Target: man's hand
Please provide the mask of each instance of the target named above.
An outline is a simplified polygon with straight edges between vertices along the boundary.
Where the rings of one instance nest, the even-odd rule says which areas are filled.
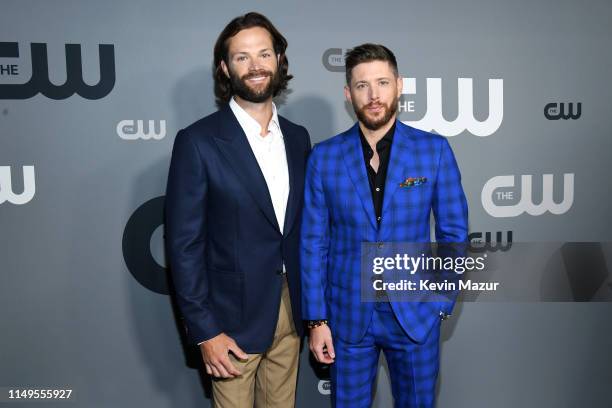
[[[317,361],[321,363],[330,364],[334,362],[335,355],[330,328],[326,323],[310,329],[309,344],[309,348],[314,355]]]
[[[245,360],[249,357],[245,352],[241,350],[233,339],[225,334],[222,333],[200,344],[200,349],[207,373],[216,377],[227,378],[232,378],[241,374],[241,373],[232,363],[229,358],[230,351],[239,359]]]

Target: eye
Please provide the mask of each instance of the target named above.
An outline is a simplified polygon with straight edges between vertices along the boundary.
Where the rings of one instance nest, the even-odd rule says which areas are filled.
[[[380,85],[385,86],[389,84],[389,81],[387,80],[383,80],[379,82]]]
[[[271,53],[267,52],[266,52],[262,54],[262,57],[267,58],[271,57]]]
[[[363,83],[359,83],[356,85],[356,89],[360,90],[365,88],[366,86],[367,85]]]
[[[241,62],[246,61],[247,57],[243,55],[241,55],[236,57],[236,61]]]

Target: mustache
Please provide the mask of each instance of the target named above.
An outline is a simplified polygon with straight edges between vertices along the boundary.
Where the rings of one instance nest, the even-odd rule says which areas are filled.
[[[372,102],[368,104],[363,107],[367,109],[374,108],[384,107],[388,106],[380,102]]]
[[[258,71],[253,71],[246,74],[240,79],[245,80],[246,80],[257,77],[272,77],[272,72],[270,71],[264,70],[260,70]]]

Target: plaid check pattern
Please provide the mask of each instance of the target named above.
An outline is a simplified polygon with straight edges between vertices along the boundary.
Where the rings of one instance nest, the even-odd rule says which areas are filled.
[[[430,242],[430,214],[435,215],[435,241],[448,243],[467,242],[468,220],[467,202],[461,184],[460,172],[448,142],[444,137],[412,128],[398,121],[396,125],[383,200],[382,218],[379,226],[376,220],[357,128],[358,124],[345,132],[316,145],[309,158],[306,174],[301,241],[302,311],[305,320],[328,319],[335,342],[358,343],[364,338],[372,320],[375,303],[360,301],[360,255],[362,242],[377,242],[382,246],[387,242]],[[426,345],[432,328],[439,326],[440,311],[451,313],[453,302],[390,302],[398,324],[414,343]],[[336,377],[365,375],[362,369],[352,368]],[[399,187],[408,178],[419,178],[427,181],[406,187]],[[423,373],[437,374],[437,359],[434,370],[428,366]],[[350,406],[357,406],[358,392]]]
[[[434,406],[435,387],[439,364],[439,346],[440,324],[435,324],[424,344],[417,344],[408,338],[388,305],[387,309],[376,307],[372,315],[371,323],[362,340],[356,344],[347,343],[341,339],[335,339],[336,360],[331,368],[332,390],[332,403],[335,408],[348,407],[353,408],[370,407],[373,399],[373,390],[380,351],[384,352],[389,369],[394,405],[403,408],[421,408]]]

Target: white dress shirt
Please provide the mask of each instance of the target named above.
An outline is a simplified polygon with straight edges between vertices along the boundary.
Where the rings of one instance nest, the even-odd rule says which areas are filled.
[[[276,106],[272,102],[273,112],[272,117],[268,125],[268,131],[265,136],[261,136],[261,125],[243,109],[232,97],[229,105],[245,134],[266,182],[281,234],[283,231],[285,216],[290,187],[287,161],[283,135],[279,123]]]

